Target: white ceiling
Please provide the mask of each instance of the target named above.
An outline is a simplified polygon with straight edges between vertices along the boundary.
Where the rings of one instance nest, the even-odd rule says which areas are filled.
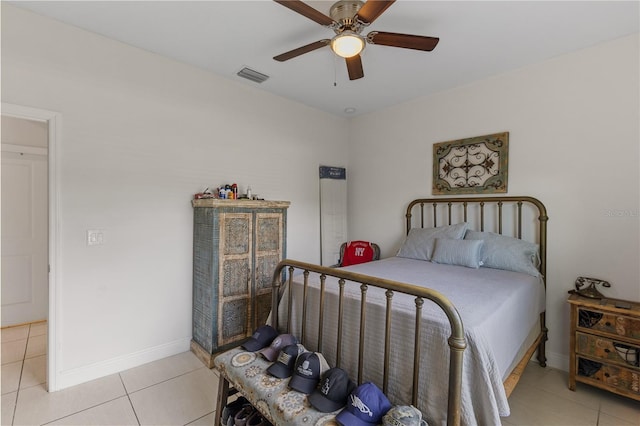
[[[236,1],[70,1],[10,2],[16,5],[122,42],[209,70],[216,74],[302,103],[340,116],[351,116],[378,110],[410,99],[467,84],[474,81],[639,31],[639,1],[498,1],[397,1],[362,33],[376,30],[440,37],[440,42],[432,53],[369,44],[362,55],[365,78],[349,82],[344,59],[335,57],[327,47],[281,63],[273,60],[273,56],[321,39],[332,38],[332,31],[272,1]],[[271,76],[266,82],[259,84],[237,77],[235,73],[245,66]],[[309,5],[328,15],[332,1],[306,1]],[[345,108],[356,108],[356,113],[346,113]]]

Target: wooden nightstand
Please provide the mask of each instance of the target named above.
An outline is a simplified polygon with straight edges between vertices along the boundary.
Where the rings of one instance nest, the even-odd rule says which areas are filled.
[[[578,381],[640,401],[640,303],[613,299],[591,299],[572,294],[567,298],[571,308],[569,389],[574,390]],[[621,302],[630,305],[629,310],[615,306]]]

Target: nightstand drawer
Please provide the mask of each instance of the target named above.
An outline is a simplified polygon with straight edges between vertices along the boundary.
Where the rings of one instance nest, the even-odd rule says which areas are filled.
[[[581,381],[599,383],[608,387],[616,389],[624,393],[629,393],[637,398],[640,397],[640,372],[626,368],[597,362],[578,357],[578,379]]]
[[[605,313],[583,308],[578,308],[578,328],[583,329],[597,331],[615,336],[622,336],[634,339],[640,339],[640,319],[612,313]]]
[[[577,332],[576,335],[576,351],[580,354],[588,356],[590,358],[595,358],[625,366],[638,368],[640,360],[640,347],[621,343],[605,338],[593,335]]]

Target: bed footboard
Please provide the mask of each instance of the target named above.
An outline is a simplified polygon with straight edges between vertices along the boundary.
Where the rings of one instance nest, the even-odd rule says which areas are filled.
[[[402,387],[411,388],[411,401],[394,401],[399,404],[411,404],[418,407],[421,353],[422,345],[420,337],[423,330],[422,312],[425,301],[432,301],[443,311],[448,320],[451,332],[448,339],[449,353],[449,377],[447,405],[447,425],[461,425],[461,400],[463,355],[467,345],[460,315],[454,306],[443,294],[431,289],[356,273],[292,260],[282,260],[275,269],[273,283],[273,305],[271,323],[276,330],[297,335],[308,350],[322,352],[323,339],[337,338],[335,361],[332,366],[344,368],[360,384],[366,381],[375,381],[368,377],[364,367],[371,354],[365,354],[365,335],[368,312],[373,315],[380,314],[380,309],[375,313],[367,303],[367,294],[370,289],[383,289],[386,302],[385,312],[383,378],[381,383],[376,383],[386,394],[389,384],[392,343],[391,320],[394,295],[400,293],[415,297],[414,348],[412,356],[407,356],[407,360],[412,359],[412,366],[405,365],[413,371],[413,383],[402,383]],[[325,424],[334,417],[315,410],[297,396],[287,396],[290,392],[285,380],[269,378],[265,372],[269,364],[260,358],[237,347],[220,355],[213,361],[220,377],[216,416],[216,425],[220,425],[220,414],[231,395],[239,391],[269,420],[276,425],[311,424]],[[358,342],[349,339],[349,348],[358,347],[357,368],[348,368],[340,363],[343,346],[343,318],[348,308],[353,314],[354,292],[360,292]],[[328,277],[334,277],[337,281],[339,289],[337,312],[330,311],[338,317],[337,335],[325,333],[325,315],[329,314],[325,301],[325,285]],[[293,306],[292,302],[293,276],[303,276],[302,293],[301,329],[291,330]],[[309,274],[316,274],[320,279],[319,298],[310,297]],[[306,318],[311,304],[319,305],[318,317]],[[284,309],[284,323],[279,325],[279,315]],[[351,293],[349,309],[345,292]],[[317,327],[317,332],[307,329],[307,325]],[[289,280],[282,280],[286,274]]]
[[[461,395],[463,356],[466,345],[464,330],[460,315],[448,298],[441,293],[431,289],[390,280],[356,273],[287,259],[280,262],[274,273],[273,306],[277,307],[284,298],[288,304],[286,308],[286,331],[292,332],[289,328],[291,323],[293,278],[297,270],[303,274],[302,316],[300,338],[303,343],[322,351],[324,338],[325,292],[326,277],[335,277],[338,281],[339,288],[337,320],[336,367],[341,367],[345,288],[360,288],[360,311],[357,371],[348,371],[360,383],[369,380],[364,375],[366,318],[369,308],[367,304],[367,293],[370,287],[384,289],[386,298],[384,342],[384,356],[381,388],[386,394],[389,383],[391,340],[391,316],[394,293],[402,293],[415,296],[414,351],[412,356],[413,370],[413,381],[411,385],[411,401],[402,401],[417,406],[422,343],[420,338],[423,324],[422,310],[425,299],[434,302],[446,315],[450,325],[451,333],[448,339],[449,351],[449,381],[447,415],[447,425],[460,425],[461,413]],[[309,300],[309,277],[311,273],[319,275],[320,283],[320,293],[319,300]],[[306,324],[313,324],[317,326],[317,342],[308,342]],[[318,318],[307,319],[307,306],[311,303],[319,304]],[[284,272],[287,272],[288,282],[284,289],[289,297],[283,298],[283,288],[281,281]],[[271,315],[272,327],[280,329],[278,315]],[[279,311],[275,308],[273,312]]]

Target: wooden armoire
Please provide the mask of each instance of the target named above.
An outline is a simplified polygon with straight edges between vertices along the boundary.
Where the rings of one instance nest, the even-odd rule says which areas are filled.
[[[290,202],[281,201],[200,199],[192,201],[194,213],[193,264],[193,335],[191,345],[192,351],[211,369],[214,354],[239,344],[253,333],[257,326],[265,324],[271,308],[271,287],[275,266],[286,256],[286,215]]]

